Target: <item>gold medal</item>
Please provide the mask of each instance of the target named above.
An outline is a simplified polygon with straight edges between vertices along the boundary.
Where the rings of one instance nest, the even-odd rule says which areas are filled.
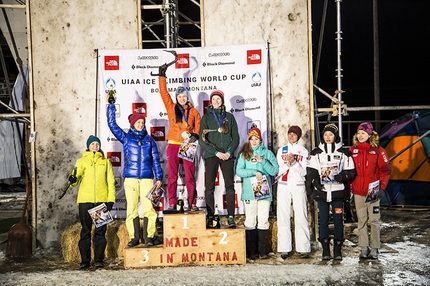
[[[142,144],[139,140],[138,145],[139,146],[143,145]]]
[[[184,124],[185,127],[189,127],[189,125],[186,121]]]

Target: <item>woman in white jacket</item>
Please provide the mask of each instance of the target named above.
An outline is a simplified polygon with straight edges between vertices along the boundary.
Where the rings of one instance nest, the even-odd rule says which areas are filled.
[[[281,253],[281,258],[286,259],[292,250],[292,239],[290,218],[291,204],[293,202],[294,216],[295,249],[299,252],[302,258],[308,258],[311,250],[310,243],[310,237],[307,213],[307,198],[305,186],[308,153],[307,149],[298,143],[302,133],[301,127],[293,125],[288,130],[288,144],[278,149],[277,154],[277,159],[279,167],[279,176],[277,192],[277,209],[278,237],[277,251]]]

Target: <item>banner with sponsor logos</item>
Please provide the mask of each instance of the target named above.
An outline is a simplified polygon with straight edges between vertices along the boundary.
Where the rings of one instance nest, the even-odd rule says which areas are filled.
[[[224,91],[226,109],[234,115],[239,127],[240,143],[235,153],[236,156],[247,139],[248,131],[254,125],[261,129],[264,143],[267,147],[267,118],[268,52],[266,44],[171,49],[177,51],[178,61],[167,69],[167,87],[174,101],[176,88],[182,85],[189,90],[191,98],[189,100],[203,117],[209,102],[209,95],[213,90],[218,89]],[[116,218],[124,218],[126,205],[123,187],[124,178],[122,178],[123,158],[122,144],[118,142],[108,128],[106,118],[107,94],[112,88],[116,96],[116,117],[118,125],[127,132],[129,128],[128,116],[132,113],[143,113],[146,118],[146,128],[157,144],[164,173],[163,185],[167,188],[166,136],[168,129],[168,117],[159,92],[158,77],[150,74],[158,74],[158,67],[163,64],[172,62],[175,58],[172,54],[160,49],[148,50],[99,50],[99,103],[100,137],[103,149],[113,165],[117,184],[117,202],[114,206],[112,213]],[[205,208],[204,192],[205,168],[200,147],[195,160],[196,167],[197,207]],[[227,214],[223,174],[219,171],[217,177],[215,192],[215,202],[221,215]],[[244,213],[241,198],[242,179],[235,176],[236,204],[236,213]],[[179,169],[178,190],[187,194],[185,184],[184,172],[181,164]],[[167,193],[156,208],[159,215],[168,207]],[[143,211],[141,207],[139,213],[142,217]]]

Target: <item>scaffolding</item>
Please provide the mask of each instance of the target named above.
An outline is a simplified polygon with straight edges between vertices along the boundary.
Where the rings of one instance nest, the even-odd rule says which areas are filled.
[[[374,106],[353,107],[348,106],[341,96],[345,92],[342,87],[343,70],[342,67],[342,38],[341,15],[341,4],[342,0],[334,0],[336,7],[336,29],[335,33],[337,60],[336,74],[337,82],[337,88],[332,95],[315,84],[318,80],[319,68],[321,57],[322,44],[327,14],[328,0],[324,0],[318,47],[316,55],[316,61],[314,73],[314,81],[313,85],[314,89],[314,96],[318,92],[330,99],[331,103],[330,107],[319,107],[315,96],[313,100],[314,106],[314,122],[315,146],[319,145],[320,135],[320,125],[331,122],[333,117],[338,116],[338,121],[339,135],[342,139],[344,143],[348,142],[355,130],[351,132],[350,124],[357,124],[363,121],[367,121],[371,122],[372,120],[367,119],[359,121],[344,121],[344,116],[347,116],[349,111],[374,111],[375,115],[374,119],[376,130],[380,130],[380,115],[379,111],[410,110],[430,109],[430,105],[389,106],[380,106],[379,73],[379,56],[378,13],[377,0],[373,0],[373,37],[374,41],[373,46],[374,52],[373,56],[374,66]],[[344,137],[343,127],[343,123],[348,124],[348,134]],[[323,116],[328,116],[326,121],[320,120]]]
[[[142,12],[141,16],[142,30],[142,48],[167,48],[190,47],[197,47],[201,46],[200,6],[200,0],[142,0]]]

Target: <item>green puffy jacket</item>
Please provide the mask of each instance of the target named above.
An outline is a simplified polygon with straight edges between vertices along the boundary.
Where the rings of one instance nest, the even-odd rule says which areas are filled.
[[[114,174],[111,162],[103,156],[102,151],[96,152],[85,150],[83,156],[77,160],[75,165],[76,171],[77,182],[71,185],[73,187],[80,183],[77,199],[77,203],[87,203],[110,202],[115,202],[116,195]]]

